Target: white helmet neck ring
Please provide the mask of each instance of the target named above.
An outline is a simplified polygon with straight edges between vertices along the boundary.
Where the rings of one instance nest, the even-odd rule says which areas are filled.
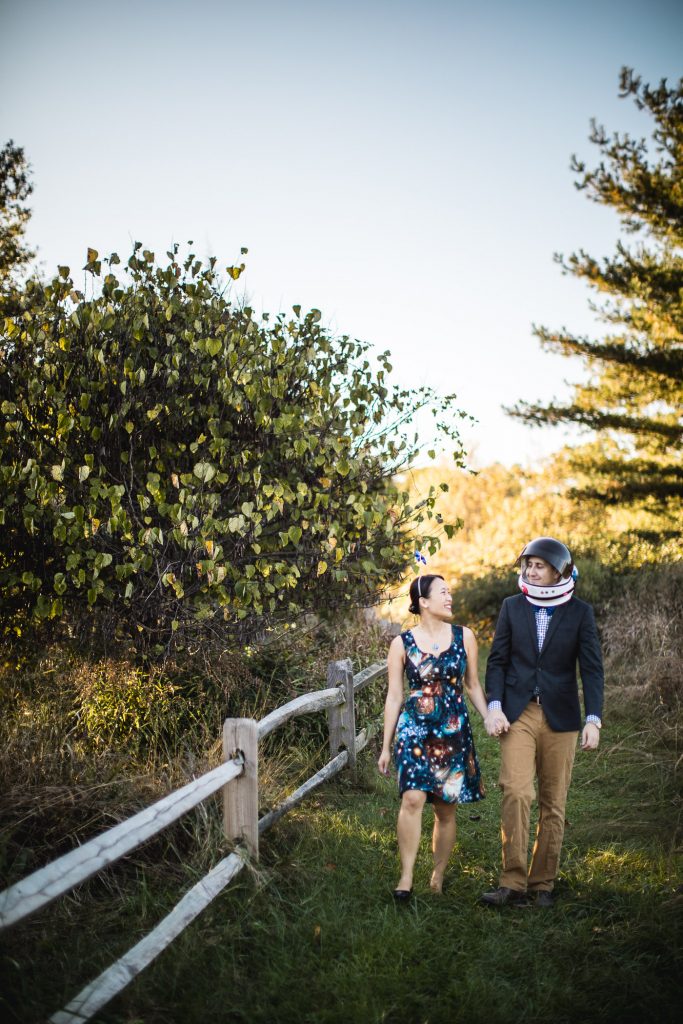
[[[567,603],[572,597],[575,587],[575,579],[573,575],[561,580],[553,586],[536,586],[525,580],[523,574],[519,574],[518,581],[519,588],[532,605],[540,607],[553,607]]]

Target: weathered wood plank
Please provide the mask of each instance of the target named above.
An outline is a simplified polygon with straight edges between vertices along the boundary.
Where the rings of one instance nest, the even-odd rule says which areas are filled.
[[[83,1024],[123,989],[170,944],[225,887],[244,865],[244,858],[236,852],[221,861],[183,897],[171,912],[144,938],[82,990],[67,1006],[50,1017],[50,1024]]]
[[[302,695],[270,713],[258,722],[258,735],[260,740],[289,720],[304,714],[327,709],[344,701],[344,695],[336,685],[335,687]]]
[[[387,662],[383,661],[372,665],[353,676],[355,692],[358,692],[379,677],[387,672]]]
[[[356,749],[356,754],[360,753],[365,747],[369,739],[369,730],[365,727],[356,737],[356,741],[355,745]]]
[[[241,761],[226,762],[147,808],[37,871],[0,894],[0,928],[6,928],[39,909],[131,851],[198,804],[231,780],[237,778],[243,770]]]
[[[309,793],[323,782],[331,778],[345,767],[348,763],[348,751],[344,750],[329,762],[277,807],[266,814],[259,821],[259,833],[261,834],[275,823],[285,814],[304,799]]]
[[[330,752],[333,758],[342,749],[347,749],[349,753],[349,767],[354,768],[356,763],[355,740],[355,715],[354,688],[351,659],[344,659],[328,663],[327,681],[330,687],[336,685],[344,692],[345,699],[342,705],[331,707],[328,713],[330,742]]]
[[[244,769],[239,778],[223,788],[224,830],[227,840],[244,841],[251,857],[258,860],[258,724],[254,719],[241,718],[225,720],[223,730],[223,750],[226,763],[242,756]]]

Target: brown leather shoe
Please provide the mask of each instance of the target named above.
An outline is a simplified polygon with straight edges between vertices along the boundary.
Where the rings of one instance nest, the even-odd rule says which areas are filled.
[[[549,890],[540,890],[535,893],[535,906],[538,908],[542,908],[547,909],[552,908],[555,904],[555,897],[553,892]]]
[[[501,886],[493,890],[482,894],[480,898],[480,903],[489,906],[496,907],[511,906],[517,908],[523,908],[531,906],[531,902],[526,892],[512,889],[507,887]]]

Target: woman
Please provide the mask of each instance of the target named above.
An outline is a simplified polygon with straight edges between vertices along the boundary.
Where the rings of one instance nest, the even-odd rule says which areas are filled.
[[[390,646],[388,657],[388,690],[385,706],[383,747],[378,762],[379,772],[388,775],[392,740],[396,734],[394,751],[401,799],[397,830],[402,872],[393,897],[400,902],[408,901],[412,891],[414,865],[420,841],[423,806],[427,800],[433,804],[435,817],[433,836],[433,867],[430,888],[436,895],[442,892],[444,873],[455,842],[455,804],[478,801],[484,796],[463,689],[463,682],[470,700],[483,719],[487,713],[486,700],[477,675],[477,643],[470,628],[451,625],[451,594],[442,576],[431,574],[417,577],[410,586],[411,612],[420,616],[419,625],[395,637]],[[410,691],[403,703],[403,672],[408,676]]]

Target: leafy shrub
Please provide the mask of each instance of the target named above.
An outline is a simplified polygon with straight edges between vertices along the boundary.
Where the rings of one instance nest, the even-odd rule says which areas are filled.
[[[517,572],[509,568],[492,568],[484,575],[465,575],[459,581],[453,592],[453,611],[454,621],[467,625],[474,630],[480,643],[491,643],[495,626],[502,603],[505,598],[517,593]]]
[[[505,598],[518,593],[518,569],[506,567],[491,567],[482,574],[463,575],[453,593],[455,619],[471,626],[484,642],[491,642],[502,602]],[[619,569],[603,561],[593,553],[577,550],[574,555],[579,569],[579,575],[576,588],[576,595],[593,606],[600,629],[615,599],[627,591],[635,572],[630,566]]]
[[[318,310],[256,321],[250,309],[233,307],[212,261],[206,267],[190,253],[180,265],[176,246],[164,267],[137,242],[123,281],[114,272],[120,258],[113,253],[96,295],[94,289],[103,265],[91,249],[86,267],[93,281],[92,298],[76,290],[66,266],[50,284],[29,283],[20,315],[5,318],[0,360],[0,583],[5,617],[29,605],[43,620],[94,608],[110,632],[156,654],[210,634],[246,638],[268,621],[283,620],[315,606],[360,603],[397,578],[408,560],[413,526],[433,517],[437,488],[416,508],[391,478],[415,456],[417,441],[403,430],[417,411],[428,404],[437,418],[437,431],[455,440],[453,395],[438,400],[429,389],[404,390],[388,384],[388,353],[379,355],[374,369],[367,358],[367,344],[326,333]],[[434,549],[437,538],[428,532],[423,542]],[[227,269],[235,279],[244,267]]]

